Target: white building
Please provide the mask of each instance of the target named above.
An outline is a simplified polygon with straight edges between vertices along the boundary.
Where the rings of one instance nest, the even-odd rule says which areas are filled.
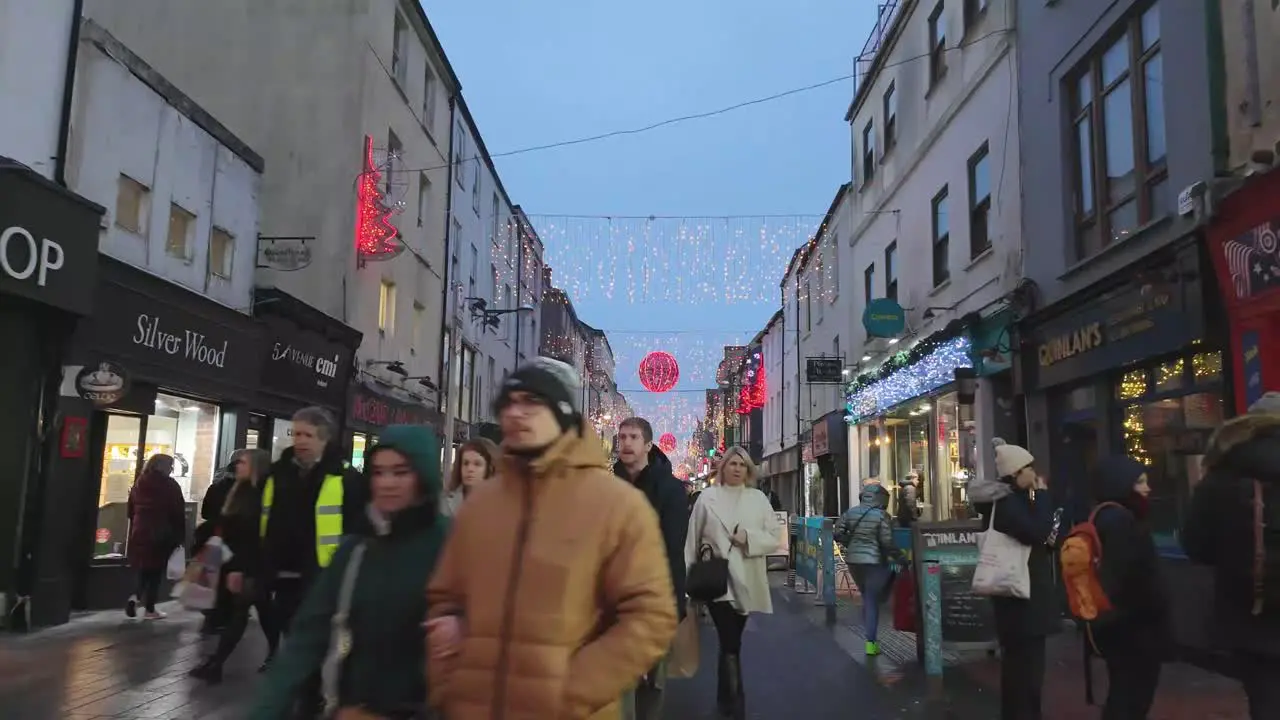
[[[97,24],[87,21],[81,31],[74,88],[68,176],[70,188],[107,209],[98,250],[102,253],[166,279],[247,315],[252,304],[263,158]]]
[[[74,0],[46,0],[36,3],[25,0],[0,0],[0,100],[0,156],[12,158],[50,179],[54,179],[58,155],[66,149],[61,146],[68,71],[71,42],[77,23]]]
[[[303,269],[259,271],[258,283],[277,287],[364,333],[356,362],[361,386],[393,405],[435,406],[444,362],[444,300],[452,108],[459,84],[419,3],[409,0],[369,0],[357,3],[175,0],[85,0],[85,15],[94,18],[265,156],[261,232],[266,237],[305,237],[312,262]],[[397,235],[385,244],[358,223],[358,190],[364,177],[376,177],[386,205],[401,209],[389,219]]]
[[[852,250],[842,274],[861,280],[858,293],[847,293],[851,319],[848,344],[862,371],[876,370],[882,363],[963,317],[970,326],[975,318],[993,315],[1021,279],[1019,163],[1013,3],[1008,0],[978,0],[962,3],[939,0],[905,0],[888,4],[859,63],[858,87],[847,116],[852,132],[852,187],[839,224]],[[877,477],[891,488],[912,470],[922,475],[928,516],[945,519],[963,502],[963,483],[952,483],[954,476],[986,470],[990,435],[989,412],[997,382],[982,378],[974,416],[957,407],[949,374],[914,384],[917,392],[906,398],[897,383],[882,384],[860,396],[848,439],[853,477]],[[890,337],[868,337],[861,320],[868,302],[887,297],[901,305],[906,328]],[[919,367],[902,372],[919,376]]]

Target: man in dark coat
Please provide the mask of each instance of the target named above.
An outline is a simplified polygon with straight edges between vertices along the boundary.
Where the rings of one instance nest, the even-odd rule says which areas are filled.
[[[634,416],[620,423],[618,434],[618,461],[614,467],[615,475],[631,482],[646,495],[658,515],[671,573],[678,616],[683,619],[686,610],[684,549],[689,521],[689,507],[688,496],[682,483],[674,477],[670,460],[653,442],[653,429],[647,420]],[[666,670],[664,660],[641,680],[634,694],[634,717],[638,720],[658,720],[662,715],[662,700]]]
[[[1280,604],[1266,603],[1255,612],[1254,566],[1255,552],[1254,480],[1263,494],[1264,590],[1280,585],[1280,532],[1273,528],[1280,527],[1280,393],[1268,392],[1250,408],[1248,413],[1225,422],[1211,438],[1203,463],[1206,473],[1195,492],[1181,537],[1182,545],[1190,559],[1213,567],[1215,576],[1214,639],[1235,656],[1254,719],[1280,717]]]

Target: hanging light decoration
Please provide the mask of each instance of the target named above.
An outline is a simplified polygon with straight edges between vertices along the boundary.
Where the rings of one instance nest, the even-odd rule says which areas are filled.
[[[381,187],[383,172],[381,166],[375,161],[373,139],[369,136],[364,137],[364,167],[359,179],[357,189],[357,209],[356,246],[358,258],[361,262],[372,260],[384,260],[396,257],[406,249],[403,243],[396,241],[398,230],[389,220],[398,208],[387,205],[385,192]]]
[[[673,453],[676,449],[678,442],[676,436],[672,433],[668,432],[663,434],[659,437],[658,444],[659,448],[665,453],[668,454]]]
[[[679,380],[679,368],[678,363],[674,356],[664,351],[649,352],[641,361],[638,370],[638,374],[640,381],[647,391],[657,393],[664,393],[675,387]]]

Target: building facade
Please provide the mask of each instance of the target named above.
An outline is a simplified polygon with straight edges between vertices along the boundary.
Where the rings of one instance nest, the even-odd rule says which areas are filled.
[[[441,430],[444,421],[437,411],[443,361],[447,243],[452,176],[450,148],[458,81],[419,3],[406,0],[376,0],[333,7],[320,3],[201,2],[197,0],[85,0],[86,12],[265,156],[260,234],[259,284],[273,286],[357,330],[362,338],[344,419],[354,419],[344,440],[357,463],[385,420],[424,417]]]

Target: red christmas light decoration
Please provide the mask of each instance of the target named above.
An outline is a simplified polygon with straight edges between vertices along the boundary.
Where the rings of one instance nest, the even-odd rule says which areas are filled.
[[[669,454],[675,451],[678,441],[675,435],[669,432],[663,434],[659,437],[658,444],[659,448],[665,453]]]
[[[674,356],[664,351],[649,352],[641,361],[638,370],[639,379],[646,390],[656,393],[664,393],[675,387],[679,379],[679,368],[678,363]]]
[[[757,351],[749,358],[746,374],[746,382],[740,391],[737,412],[741,414],[746,414],[757,408],[763,408],[767,397],[767,381],[761,353]]]
[[[403,243],[397,242],[398,230],[389,222],[394,210],[387,207],[385,194],[380,187],[383,175],[374,159],[373,138],[366,136],[364,142],[364,167],[357,186],[357,212],[356,243],[357,254],[361,260],[385,260],[399,255],[405,248]]]

